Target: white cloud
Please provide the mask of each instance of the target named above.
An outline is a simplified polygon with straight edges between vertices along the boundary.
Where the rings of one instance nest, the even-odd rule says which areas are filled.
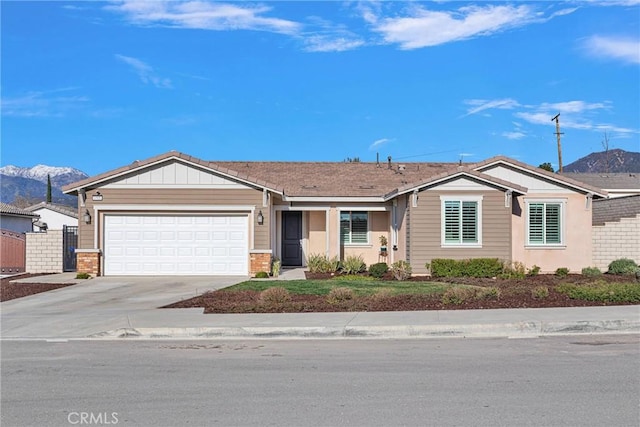
[[[473,106],[467,110],[466,116],[476,114],[482,111],[490,109],[512,109],[521,105],[515,100],[508,98],[503,99],[489,100],[476,99],[472,99],[462,101],[468,105]]]
[[[374,24],[374,30],[382,34],[384,39],[388,43],[399,44],[401,49],[413,49],[433,46],[480,36],[485,36],[534,22],[539,22],[549,18],[542,18],[533,8],[528,5],[515,6],[511,5],[490,5],[485,7],[475,6],[462,7],[454,11],[432,11],[419,6],[414,7],[410,16],[389,18],[375,19],[370,15],[374,13],[369,10],[364,19]]]
[[[159,88],[171,88],[172,86],[170,79],[157,76],[154,72],[153,68],[144,62],[136,58],[131,57],[118,54],[114,56],[119,60],[131,66],[138,75],[142,82],[146,84],[152,84]]]
[[[526,136],[526,134],[522,132],[517,131],[514,131],[510,132],[503,132],[501,135],[506,138],[512,140],[518,140]]]
[[[89,100],[86,96],[71,95],[63,96],[59,94],[76,90],[77,88],[70,87],[46,91],[38,91],[30,92],[24,95],[12,98],[3,98],[0,102],[0,107],[2,111],[2,115],[10,117],[63,117],[72,111],[84,108]]]
[[[305,38],[305,43],[306,45],[305,50],[311,52],[337,52],[351,50],[359,47],[365,44],[365,42],[358,38],[353,38],[330,35],[317,34],[315,35],[311,35]]]
[[[172,1],[152,1],[125,0],[114,2],[105,8],[109,10],[123,14],[131,23],[142,25],[156,25],[172,27],[220,31],[227,30],[248,30],[265,31],[286,34],[295,34],[301,29],[301,24],[288,20],[263,16],[272,8],[262,5],[235,3],[223,3],[195,0],[182,2]]]
[[[622,61],[636,64],[640,64],[640,41],[636,38],[606,37],[602,36],[593,36],[584,41],[584,47],[589,54],[593,56],[609,58]]]
[[[374,149],[380,146],[389,142],[393,141],[393,139],[386,138],[382,138],[373,142],[369,147],[370,150]]]

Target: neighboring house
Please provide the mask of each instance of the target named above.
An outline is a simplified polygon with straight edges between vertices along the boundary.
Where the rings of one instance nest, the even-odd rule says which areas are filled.
[[[628,258],[640,263],[640,195],[595,200],[593,206],[593,254],[594,266],[606,271],[611,261],[622,258]]]
[[[32,222],[38,219],[38,215],[5,203],[0,202],[0,272],[5,273],[25,272],[26,240],[25,233],[32,231]]]
[[[630,196],[633,195],[640,195],[640,173],[562,173],[562,175],[595,187],[600,188],[607,192],[610,198]]]
[[[577,272],[592,262],[592,199],[606,197],[606,191],[505,157],[496,157],[477,164],[427,163],[233,162],[208,162],[177,152],[170,152],[65,186],[64,193],[78,195],[79,215],[78,271],[107,275],[245,275],[267,270],[272,256],[279,257],[283,266],[304,266],[307,255],[317,253],[344,258],[350,255],[362,255],[366,263],[409,261],[415,274],[428,274],[425,264],[434,258],[496,257],[509,262],[519,261],[530,267],[537,264],[543,272],[551,272],[561,266]],[[378,240],[382,234],[389,239],[388,257],[380,256]]]
[[[26,208],[26,210],[37,214],[41,217],[34,225],[34,231],[57,230],[62,230],[64,226],[78,226],[78,210],[68,206],[44,202]]]

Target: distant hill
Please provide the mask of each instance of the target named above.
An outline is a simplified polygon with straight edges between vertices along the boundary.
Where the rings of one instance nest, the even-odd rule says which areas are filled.
[[[607,152],[598,152],[592,153],[569,164],[563,167],[564,172],[595,173],[640,173],[640,152],[630,152],[619,149],[612,149]]]
[[[63,194],[61,188],[65,185],[89,177],[85,172],[69,167],[56,167],[44,165],[37,165],[31,168],[10,165],[0,168],[0,201],[12,204],[16,203],[30,205],[46,200],[47,182],[47,176],[51,176],[52,188],[52,202],[77,207],[77,197]]]

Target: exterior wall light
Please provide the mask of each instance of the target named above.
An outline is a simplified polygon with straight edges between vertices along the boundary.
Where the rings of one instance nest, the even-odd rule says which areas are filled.
[[[90,224],[91,222],[91,216],[88,210],[86,210],[83,216],[83,219],[86,224]]]
[[[262,211],[260,210],[257,216],[257,219],[258,225],[263,225],[264,223],[264,217]]]

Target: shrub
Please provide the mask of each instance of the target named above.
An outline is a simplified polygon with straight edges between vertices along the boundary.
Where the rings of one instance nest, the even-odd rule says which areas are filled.
[[[278,257],[274,257],[272,260],[271,271],[272,276],[275,277],[279,277],[280,270],[281,266],[281,261]]]
[[[330,304],[338,304],[343,302],[350,301],[354,298],[354,294],[353,289],[346,287],[336,287],[332,288],[327,296],[327,302]]]
[[[89,279],[91,277],[89,273],[83,272],[79,272],[81,273],[77,273],[76,278],[77,279]]]
[[[310,254],[307,258],[307,267],[309,268],[309,272],[314,273],[333,273],[337,272],[340,266],[340,262],[336,256],[330,259],[324,254]]]
[[[526,276],[525,267],[523,263],[516,261],[511,264],[504,263],[502,274],[501,272],[498,277],[505,279],[521,279]]]
[[[537,299],[543,299],[548,297],[549,295],[549,289],[545,286],[536,286],[531,290],[531,294],[532,298]]]
[[[393,276],[396,280],[401,281],[407,280],[411,277],[412,271],[411,265],[407,262],[403,260],[400,260],[393,263],[391,267],[391,271]]]
[[[541,268],[539,266],[535,265],[533,265],[527,272],[527,276],[537,276],[540,272]]]
[[[503,269],[503,264],[498,258],[475,258],[471,259],[460,260],[444,259],[433,259],[426,267],[430,270],[433,277],[494,277],[501,273]]]
[[[558,292],[564,293],[573,299],[579,299],[589,301],[594,301],[606,303],[636,303],[640,302],[640,286],[634,283],[608,283],[600,280],[594,283],[586,285],[564,284],[560,285],[556,288]]]
[[[376,291],[376,292],[372,297],[377,300],[381,300],[393,296],[393,290],[389,288],[381,288]]]
[[[259,303],[265,306],[270,307],[277,307],[287,303],[291,301],[291,297],[288,291],[283,287],[270,287],[260,293],[259,298]]]
[[[357,274],[366,271],[366,265],[363,259],[362,255],[354,256],[356,255],[350,255],[345,258],[342,264],[342,271],[346,274]]]
[[[385,262],[373,264],[369,267],[369,274],[374,277],[378,278],[382,278],[384,275],[388,270],[388,265]]]
[[[486,299],[497,299],[500,297],[501,293],[500,289],[499,289],[495,287],[488,287],[486,288],[480,288],[476,289],[475,295],[475,299],[477,300]]]
[[[633,274],[637,271],[638,267],[637,263],[633,260],[626,258],[622,258],[613,261],[609,264],[608,269],[608,273],[615,274]]]
[[[443,295],[441,300],[443,304],[448,305],[458,305],[464,303],[470,299],[474,298],[475,292],[474,288],[464,287],[453,287],[446,290]]]
[[[560,277],[564,277],[568,275],[569,273],[569,269],[565,267],[560,267],[556,269],[555,274],[556,276]]]
[[[255,278],[261,278],[259,279],[269,278],[269,274],[268,273],[263,271],[260,271],[255,274]]]
[[[602,274],[601,270],[597,267],[586,267],[581,270],[582,275],[592,277],[596,276],[600,276]]]

